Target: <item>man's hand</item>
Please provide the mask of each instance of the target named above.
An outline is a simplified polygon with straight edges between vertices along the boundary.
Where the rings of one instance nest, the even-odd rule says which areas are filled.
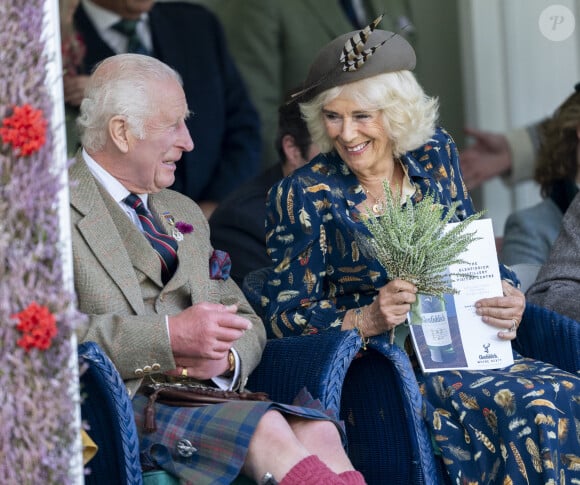
[[[189,358],[181,360],[176,360],[177,368],[166,372],[166,374],[175,377],[192,377],[199,380],[209,380],[215,377],[224,375],[229,369],[229,362],[226,352],[226,356],[219,360],[198,358]]]
[[[173,375],[180,375],[183,367],[187,369],[189,376],[201,379],[207,379],[220,375],[228,369],[228,352],[234,344],[252,325],[248,319],[237,315],[237,305],[225,305],[210,303],[202,303],[191,306],[179,314],[169,317],[169,328],[171,345],[178,369],[167,373]]]
[[[475,141],[469,146],[460,152],[460,162],[463,178],[468,189],[476,188],[484,182],[496,176],[505,174],[510,171],[512,164],[512,160],[511,153],[507,139],[503,134],[487,132],[466,128],[465,133],[469,136],[473,137]]]

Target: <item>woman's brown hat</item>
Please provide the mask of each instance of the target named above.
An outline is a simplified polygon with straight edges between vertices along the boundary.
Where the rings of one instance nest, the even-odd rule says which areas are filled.
[[[402,70],[414,70],[416,62],[416,58],[414,50],[407,40],[397,33],[375,29],[383,16],[381,15],[361,31],[355,31],[344,34],[336,38],[321,49],[312,64],[302,90],[292,95],[292,99],[296,99],[300,102],[306,101],[320,93],[333,87],[339,86],[380,74]]]

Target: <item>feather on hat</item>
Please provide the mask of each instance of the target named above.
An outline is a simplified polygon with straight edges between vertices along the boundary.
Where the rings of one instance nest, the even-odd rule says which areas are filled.
[[[307,101],[322,92],[334,87],[343,85],[380,74],[402,70],[414,70],[416,62],[416,58],[414,50],[407,40],[397,33],[375,29],[384,16],[382,15],[362,30],[346,33],[336,38],[321,49],[312,64],[302,89],[291,96],[292,100]]]

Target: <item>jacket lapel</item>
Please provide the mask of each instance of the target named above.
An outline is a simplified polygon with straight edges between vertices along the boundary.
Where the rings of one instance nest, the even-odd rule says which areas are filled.
[[[142,295],[134,266],[146,273],[153,281],[160,280],[160,276],[157,277],[150,259],[144,256],[153,250],[135,227],[127,219],[125,214],[97,183],[88,169],[79,152],[77,159],[70,170],[70,205],[83,216],[76,223],[79,232],[101,265],[111,278],[114,283],[118,286],[134,309],[137,314],[144,311]],[[135,248],[134,261],[127,251],[125,244],[131,244]],[[107,239],[103,238],[103,234],[107,234]]]
[[[151,245],[146,238],[141,232],[127,217],[116,202],[105,192],[105,190],[99,187],[99,190],[102,194],[103,198],[121,239],[126,247],[133,249],[127,252],[134,268],[142,272],[159,286],[163,286],[161,275],[159,257]]]

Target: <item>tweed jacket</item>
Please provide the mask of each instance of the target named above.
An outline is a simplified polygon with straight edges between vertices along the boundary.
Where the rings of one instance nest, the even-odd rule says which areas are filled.
[[[234,346],[241,359],[241,389],[245,384],[248,376],[259,362],[265,343],[265,332],[262,322],[253,311],[237,285],[231,280],[214,280],[209,278],[209,259],[212,252],[207,221],[198,206],[188,198],[174,191],[166,190],[150,195],[149,208],[170,234],[171,229],[164,215],[172,215],[175,221],[185,221],[194,227],[193,233],[185,234],[177,250],[179,265],[172,279],[164,286],[161,280],[158,257],[143,235],[94,177],[79,153],[69,172],[74,278],[78,309],[88,316],[88,324],[79,331],[79,341],[96,341],[112,360],[125,382],[132,398],[145,375],[164,372],[176,367],[172,353],[164,315],[175,314],[195,303],[208,302],[239,305],[239,314],[250,319],[253,325]]]
[[[580,208],[580,193],[578,193],[562,219],[562,228],[552,247],[548,259],[541,268],[535,281],[527,291],[526,296],[529,302],[546,307],[576,320],[580,321]]]
[[[345,33],[356,29],[349,20],[338,0],[223,0],[217,3],[213,0],[205,3],[215,10],[222,22],[232,54],[249,90],[252,100],[260,115],[262,123],[262,166],[272,165],[277,158],[274,146],[277,123],[277,110],[290,90],[295,90],[305,79],[311,64],[320,49],[335,38]],[[367,23],[382,14],[386,14],[379,28],[399,32],[402,26],[409,22],[411,17],[410,0],[365,0]],[[413,42],[411,30],[406,30],[403,34]]]
[[[258,114],[251,101],[239,72],[229,52],[223,30],[216,16],[202,6],[186,2],[156,2],[148,14],[155,57],[173,68],[180,74],[189,109],[193,114],[185,121],[195,144],[195,149],[182,155],[181,163],[177,165],[176,180],[172,188],[197,201],[206,200],[220,201],[239,185],[259,172],[260,162],[260,130]],[[79,5],[74,16],[74,23],[86,46],[83,73],[88,75],[96,63],[115,53],[99,35],[83,7]]]

